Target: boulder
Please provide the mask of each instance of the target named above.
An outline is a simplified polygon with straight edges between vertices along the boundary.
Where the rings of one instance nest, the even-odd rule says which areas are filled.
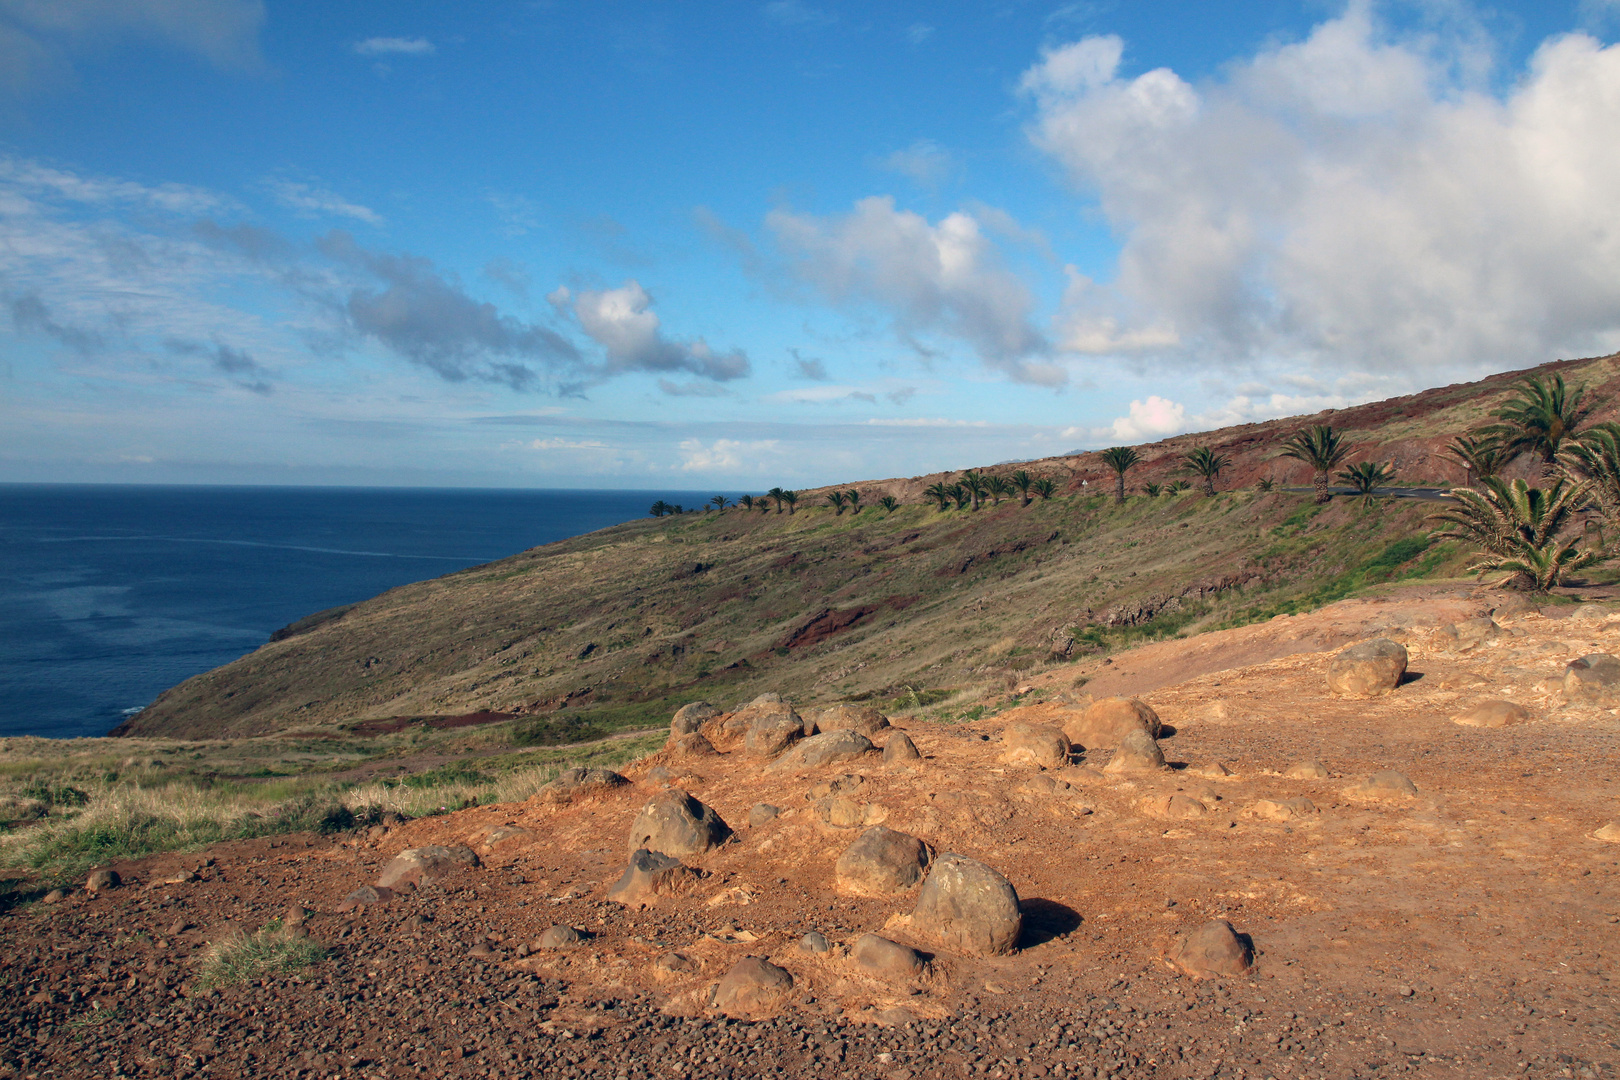
[[[705,722],[721,714],[721,709],[705,701],[697,701],[683,706],[675,713],[671,723],[670,734],[672,740],[680,736],[696,733]]]
[[[801,938],[798,946],[801,951],[817,955],[823,955],[831,951],[831,943],[823,934],[817,931],[810,931]]]
[[[679,895],[694,885],[700,878],[699,872],[686,866],[677,859],[660,853],[641,849],[633,854],[624,873],[607,894],[607,899],[630,907],[645,908],[659,897]]]
[[[914,836],[879,825],[867,829],[841,854],[835,864],[835,880],[841,889],[862,895],[881,896],[897,894],[912,888],[921,882],[930,859],[928,846]]]
[[[627,842],[627,849],[633,852],[642,849],[677,857],[701,854],[727,841],[732,831],[714,810],[684,791],[677,789],[667,789],[658,793],[645,805],[633,824]]]
[[[1162,751],[1155,740],[1141,729],[1127,733],[1121,741],[1111,759],[1103,769],[1104,773],[1112,774],[1149,771],[1161,769],[1166,765]]]
[[[1002,733],[1003,749],[999,759],[1004,764],[1027,765],[1045,769],[1061,768],[1069,763],[1070,743],[1064,732],[1055,726],[1015,722],[1007,726]]]
[[[540,803],[555,805],[569,803],[580,797],[599,794],[630,783],[626,778],[610,769],[602,768],[576,768],[566,770],[538,790],[534,796]]]
[[[747,1019],[769,1015],[782,1004],[793,985],[793,978],[789,972],[759,957],[746,956],[735,963],[720,982],[716,990],[714,1006],[729,1017]]]
[[[1153,817],[1170,820],[1185,820],[1203,818],[1208,811],[1204,803],[1199,799],[1180,793],[1148,799],[1143,808]]]
[[[701,733],[693,733],[673,738],[666,748],[673,757],[687,757],[710,756],[717,754],[717,750],[709,739]]]
[[[1607,707],[1620,702],[1620,660],[1610,654],[1594,653],[1578,658],[1567,665],[1563,679],[1563,690],[1571,701],[1598,705]]]
[[[883,749],[883,761],[887,764],[919,760],[921,756],[912,739],[904,732],[895,732],[888,739]]]
[[[779,692],[766,692],[758,695],[748,703],[751,706],[782,703],[783,699]]]
[[[1171,961],[1189,975],[1197,978],[1241,976],[1249,970],[1253,961],[1252,948],[1225,919],[1214,919],[1188,934],[1178,942],[1172,953]]]
[[[122,879],[116,871],[109,869],[98,869],[90,873],[84,886],[87,892],[96,893],[117,888],[122,884]]]
[[[1117,747],[1128,734],[1138,731],[1144,732],[1151,738],[1156,739],[1162,730],[1159,717],[1151,707],[1137,698],[1110,697],[1095,701],[1080,714],[1072,714],[1063,726],[1063,732],[1072,744],[1087,750]]]
[[[767,766],[767,771],[797,771],[860,758],[874,749],[873,745],[864,735],[850,731],[835,731],[817,735],[804,739]]]
[[[1330,660],[1327,670],[1327,685],[1330,692],[1340,697],[1365,698],[1387,694],[1398,686],[1407,669],[1408,655],[1404,646],[1384,637],[1347,647]]]
[[[749,812],[748,821],[749,827],[759,827],[768,823],[776,818],[779,814],[779,808],[771,804],[761,802],[753,805]]]
[[[876,709],[869,706],[835,705],[815,711],[808,718],[819,732],[852,731],[868,736],[889,727],[889,720]]]
[[[857,940],[851,952],[851,957],[856,966],[868,974],[883,978],[910,978],[921,974],[925,969],[925,962],[918,952],[906,946],[872,933],[865,933]]]
[[[843,796],[832,796],[815,801],[812,807],[820,820],[831,827],[844,829],[861,827],[883,821],[887,816],[887,811],[882,807],[862,802]]]
[[[805,723],[796,712],[788,710],[784,712],[771,712],[758,714],[752,719],[746,732],[744,745],[747,752],[756,756],[773,757],[785,750],[805,734]]]
[[[1434,634],[1432,645],[1440,651],[1455,652],[1468,651],[1500,636],[1500,628],[1489,616],[1463,620],[1441,628]]]
[[[1298,762],[1289,767],[1283,774],[1286,778],[1297,779],[1326,779],[1329,775],[1327,768],[1319,761],[1312,759]]]
[[[1302,797],[1280,800],[1258,800],[1247,807],[1244,812],[1245,816],[1269,821],[1284,822],[1309,817],[1317,813],[1317,808],[1310,799]]]
[[[660,981],[679,978],[696,973],[700,970],[700,964],[679,952],[671,952],[662,955],[654,962],[653,969],[654,978]]]
[[[1347,790],[1346,794],[1352,797],[1368,799],[1395,800],[1413,798],[1418,794],[1415,785],[1402,773],[1395,771],[1382,771],[1371,775],[1360,783]]]
[[[480,860],[471,849],[464,846],[447,846],[431,845],[402,851],[386,865],[376,883],[380,887],[399,891],[411,888],[418,888],[437,881],[462,867],[477,867]]]
[[[536,943],[536,948],[551,950],[571,948],[584,944],[587,936],[571,926],[556,923],[544,931]]]
[[[1531,719],[1530,713],[1521,706],[1505,700],[1495,699],[1480,702],[1458,713],[1451,718],[1453,723],[1465,726],[1484,728],[1498,728],[1526,722]]]
[[[972,955],[1004,955],[1015,951],[1022,926],[1018,895],[1007,879],[989,866],[961,855],[944,854],[932,862],[910,921],[917,932],[951,950]]]

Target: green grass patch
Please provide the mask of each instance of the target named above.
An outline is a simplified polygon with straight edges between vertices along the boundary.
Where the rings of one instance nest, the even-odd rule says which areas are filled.
[[[286,975],[322,961],[326,955],[325,947],[310,938],[293,936],[275,920],[254,934],[235,934],[212,946],[204,958],[197,986],[203,988],[239,983],[271,976]]]

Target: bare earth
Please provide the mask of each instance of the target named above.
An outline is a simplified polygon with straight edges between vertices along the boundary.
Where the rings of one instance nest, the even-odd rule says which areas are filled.
[[[1000,764],[1000,731],[1013,720],[1061,723],[1072,702],[1028,705],[975,724],[909,726],[924,760],[887,766],[875,756],[786,778],[736,746],[715,757],[645,759],[626,771],[634,784],[571,806],[485,806],[345,838],[262,841],[120,865],[124,887],[0,914],[0,1076],[525,1077],[1126,1077],[1613,1076],[1620,1065],[1613,963],[1620,947],[1619,846],[1590,835],[1620,815],[1614,791],[1620,721],[1613,710],[1566,704],[1557,685],[1567,661],[1591,652],[1620,653],[1620,613],[1585,605],[1574,618],[1500,614],[1501,636],[1466,652],[1445,652],[1434,627],[1491,611],[1502,597],[1458,588],[1336,604],[1312,614],[1152,647],[1042,675],[1035,685],[1143,695],[1175,733],[1160,741],[1171,769],[1127,776],[1102,773],[1106,750],[1054,771]],[[1018,954],[988,960],[949,955],[908,934],[912,895],[884,901],[839,895],[832,863],[860,832],[823,823],[811,790],[842,776],[869,818],[998,868],[1023,899],[1026,929]],[[709,874],[693,891],[635,912],[603,898],[626,864],[629,826],[654,789],[659,765],[736,829],[738,841],[686,861]],[[254,930],[296,903],[313,910],[308,927],[332,956],[294,976],[213,991],[193,989],[197,959],[228,922]],[[462,843],[479,851],[484,865],[380,904],[340,914],[341,900],[406,847]],[[1412,659],[1407,682],[1388,696],[1353,702],[1326,693],[1327,648],[1381,634],[1405,643]],[[763,956],[793,973],[794,989],[778,1017],[754,1024],[723,1018],[709,1006],[713,985],[743,955]],[[1197,982],[1166,961],[1176,937],[1217,916],[1253,938],[1258,960],[1248,977]],[[891,983],[858,974],[845,948],[870,930],[932,952],[925,976]],[[1532,720],[1500,729],[1462,728],[1449,717],[1487,697],[1523,704]],[[1376,802],[1347,793],[1368,774],[1393,768],[1416,784],[1416,797]],[[594,935],[577,949],[532,952],[529,946],[553,923]],[[1255,802],[1305,797],[1318,811],[1281,822],[1254,816]],[[1158,807],[1172,793],[1193,797],[1204,811],[1166,821]],[[1314,758],[1328,767],[1327,779],[1285,779],[1289,765]],[[774,821],[748,828],[749,808],[764,801],[782,808]],[[812,929],[835,944],[819,957],[798,947]],[[490,848],[489,831],[507,825],[533,830]],[[692,962],[687,972],[655,966],[673,952]]]

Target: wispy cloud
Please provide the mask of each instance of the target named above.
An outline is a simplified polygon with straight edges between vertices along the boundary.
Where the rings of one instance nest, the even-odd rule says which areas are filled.
[[[908,26],[905,33],[908,41],[914,45],[919,45],[931,38],[934,34],[936,29],[933,25],[917,22]]]
[[[921,185],[931,188],[936,187],[950,176],[955,170],[955,164],[951,155],[931,140],[921,139],[904,148],[894,151],[879,160],[879,168],[905,176]]]
[[[320,185],[278,178],[267,181],[265,186],[278,203],[304,216],[313,217],[337,216],[350,218],[378,226],[384,223],[383,218],[369,208],[351,201]]]
[[[409,38],[380,36],[365,39],[354,44],[352,48],[356,54],[367,57],[390,56],[423,56],[436,54],[436,47],[430,40],[420,37]]]
[[[837,21],[837,16],[833,12],[807,4],[799,0],[773,0],[763,6],[761,10],[765,17],[770,20],[786,26],[820,26],[831,25]]]

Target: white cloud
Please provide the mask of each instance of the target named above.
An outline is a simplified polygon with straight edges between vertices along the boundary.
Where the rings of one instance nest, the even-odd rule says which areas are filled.
[[[934,188],[950,176],[955,166],[950,154],[931,140],[920,139],[903,149],[894,151],[880,159],[879,166],[885,170],[905,176],[925,187]]]
[[[1110,426],[1094,433],[1094,437],[1110,439],[1119,444],[1131,444],[1151,441],[1188,430],[1185,405],[1151,394],[1145,401],[1131,401],[1127,416],[1116,418]]]
[[[177,214],[199,214],[234,208],[233,201],[216,193],[192,186],[172,183],[146,185],[135,182],[87,175],[50,167],[33,160],[6,157],[0,159],[0,188],[34,199],[72,203],[107,209],[119,205],[136,205]]]
[[[610,373],[631,370],[671,372],[685,371],[719,382],[748,376],[751,364],[741,350],[717,354],[701,337],[685,342],[668,338],[662,332],[659,317],[651,310],[652,298],[633,278],[615,290],[582,290],[575,296],[564,286],[547,296],[555,308],[571,310],[584,332],[604,348]]]
[[[607,443],[596,440],[572,440],[561,437],[554,437],[542,439],[534,439],[521,444],[523,448],[542,451],[557,450],[596,450],[609,448]]]
[[[780,444],[778,440],[762,440],[744,441],[721,438],[707,444],[701,440],[694,438],[681,441],[678,446],[682,459],[678,470],[688,472],[709,472],[751,470],[757,471],[765,466],[762,456],[775,456]]]
[[[436,53],[436,48],[432,42],[426,38],[372,37],[356,43],[352,49],[358,55],[370,57],[388,55],[415,56],[431,55]]]
[[[1368,3],[1357,0],[1298,43],[1268,46],[1206,85],[1192,86],[1167,68],[1121,76],[1122,41],[1098,36],[1046,51],[1021,82],[1037,108],[1030,138],[1061,164],[1123,242],[1113,283],[1074,288],[1054,335],[1060,347],[1081,352],[1155,352],[1235,365],[1280,358],[1369,371],[1479,370],[1620,348],[1620,138],[1620,49],[1579,33],[1551,38],[1538,48],[1522,78],[1499,97],[1482,88],[1488,60],[1474,27],[1457,23],[1420,38],[1398,39],[1381,26]]]
[[[272,179],[265,186],[278,203],[305,216],[340,216],[362,221],[368,224],[379,226],[383,224],[382,217],[367,207],[352,202],[321,186],[284,179]]]
[[[940,418],[872,418],[865,421],[867,426],[936,428],[962,428],[987,427],[987,421],[971,421]]]
[[[985,237],[973,215],[957,211],[933,225],[917,213],[896,210],[891,196],[861,199],[850,214],[823,218],[779,209],[768,214],[767,224],[790,261],[791,271],[830,302],[857,307],[876,305],[892,313],[900,334],[941,333],[966,341],[985,362],[1023,382],[1060,386],[1068,376],[1063,369],[1036,359],[1046,343],[1030,320],[1035,301],[1023,282],[1004,266],[994,245]]]

